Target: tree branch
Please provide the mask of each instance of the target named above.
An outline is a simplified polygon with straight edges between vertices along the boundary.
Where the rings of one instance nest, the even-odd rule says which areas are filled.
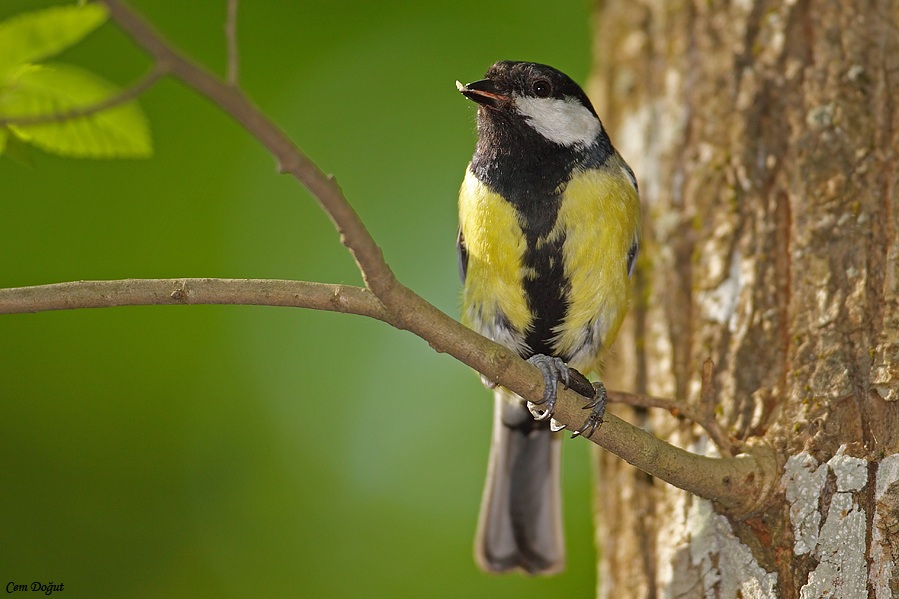
[[[19,288],[0,289],[0,314],[25,313],[82,308],[98,308],[119,306],[224,304],[299,307],[356,314],[385,321],[386,314],[381,304],[368,290],[352,286],[285,280],[249,279],[186,278],[182,279],[133,279],[106,281],[80,281]]]
[[[25,313],[82,308],[146,305],[242,304],[308,308],[367,316],[410,331],[427,340],[435,350],[448,353],[526,398],[542,398],[542,378],[534,368],[507,349],[462,326],[414,294],[409,304],[412,309],[401,325],[369,290],[352,286],[284,280],[190,278],[186,279],[133,279],[113,281],[80,281],[20,288],[0,289],[0,314]],[[771,452],[763,448],[752,448],[752,453],[730,458],[715,459],[697,455],[673,446],[610,414],[606,414],[605,422],[589,439],[637,467],[680,488],[718,502],[722,509],[736,515],[746,515],[758,509],[773,489],[775,466]],[[585,417],[582,396],[561,388],[555,414],[556,420],[569,426],[579,426]],[[678,410],[672,400],[611,391],[608,398],[614,402]]]
[[[157,68],[168,71],[221,107],[274,155],[282,171],[292,175],[311,192],[335,224],[341,240],[355,258],[368,289],[286,281],[193,279],[78,282],[0,291],[0,313],[120,305],[190,303],[238,303],[299,306],[364,314],[411,332],[424,339],[438,352],[445,352],[526,399],[539,400],[543,394],[543,378],[539,371],[512,351],[464,327],[395,280],[378,247],[332,177],[326,175],[275,125],[239,91],[174,50],[152,27],[118,0],[102,0],[114,21],[157,61]],[[763,505],[777,480],[773,454],[765,448],[752,448],[750,453],[732,458],[715,459],[692,454],[667,443],[607,413],[605,423],[588,438],[650,474],[697,495],[717,501],[722,509],[738,515],[748,514]],[[570,390],[560,389],[555,412],[556,421],[576,428],[585,420],[584,399]]]
[[[769,447],[761,444],[747,448],[747,452],[733,457],[713,458],[692,453],[662,441],[645,431],[607,413],[603,424],[589,439],[638,468],[677,487],[716,503],[720,511],[736,518],[745,518],[763,509],[776,488],[779,479],[775,473],[779,471],[775,451]],[[583,421],[583,417],[567,400],[563,406],[558,403],[553,417],[566,423]]]
[[[134,100],[151,87],[160,79],[169,73],[165,63],[157,62],[146,75],[129,87],[116,94],[97,103],[64,111],[58,113],[0,118],[0,126],[12,125],[25,126],[62,122],[91,115]]]

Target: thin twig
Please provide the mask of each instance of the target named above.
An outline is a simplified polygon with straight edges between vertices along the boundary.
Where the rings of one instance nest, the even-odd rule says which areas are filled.
[[[27,313],[84,308],[149,305],[188,305],[211,304],[254,305],[297,307],[356,314],[385,321],[386,314],[381,304],[368,290],[353,286],[285,280],[255,279],[184,278],[180,279],[134,279],[103,281],[80,281],[18,288],[0,289],[0,314]]]
[[[380,249],[364,226],[358,215],[345,199],[334,178],[325,174],[263,113],[236,88],[229,85],[176,50],[158,34],[150,24],[119,0],[102,0],[109,10],[112,20],[156,61],[169,65],[172,74],[220,107],[266,147],[276,159],[282,172],[291,174],[311,192],[331,219],[338,231],[341,241],[353,255],[367,285],[382,301],[389,310],[393,304],[387,297],[396,283],[396,279],[384,260]]]
[[[227,62],[226,81],[229,86],[237,87],[238,83],[239,61],[239,53],[237,39],[237,21],[239,0],[228,0],[227,7],[227,13],[225,25],[225,34],[227,46]]]
[[[649,395],[643,395],[626,392],[608,392],[610,402],[623,404],[635,407],[652,408],[659,408],[667,411],[677,418],[683,418],[695,422],[706,429],[706,424],[703,417],[703,414],[692,405],[677,399],[662,398]]]
[[[146,75],[129,87],[114,95],[94,104],[62,111],[57,113],[35,115],[4,117],[0,117],[0,126],[10,125],[27,126],[61,122],[89,116],[115,107],[135,99],[147,90],[168,73],[168,68],[165,62],[157,61]]]
[[[705,430],[709,437],[721,451],[731,455],[737,455],[741,448],[726,432],[719,423],[715,409],[715,391],[713,378],[714,370],[714,363],[710,360],[706,360],[703,367],[699,406],[695,406],[679,400],[622,392],[609,392],[609,401],[637,407],[652,408],[660,408],[666,410],[676,417],[682,417],[698,424]]]
[[[703,363],[699,403],[700,409],[700,418],[699,422],[707,432],[711,438],[722,451],[728,451],[734,456],[739,450],[737,445],[730,437],[722,427],[718,419],[717,408],[717,392],[714,381],[714,375],[715,363],[708,357]]]

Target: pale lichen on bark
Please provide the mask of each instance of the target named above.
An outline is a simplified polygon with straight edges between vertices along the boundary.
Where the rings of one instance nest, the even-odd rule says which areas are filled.
[[[693,566],[700,573],[705,597],[757,599],[776,599],[777,573],[766,571],[759,563],[748,546],[737,538],[728,519],[714,511],[711,502],[694,497],[687,519],[687,530],[690,540],[690,550]]]
[[[785,495],[790,507],[790,515],[794,536],[794,551],[798,556],[810,553],[817,545],[821,519],[819,508],[819,499],[827,477],[827,465],[821,465],[806,451],[788,458],[782,482],[785,489]]]
[[[809,599],[828,596],[835,598],[855,599],[866,596],[867,575],[865,554],[866,516],[857,496],[867,484],[867,461],[838,453],[828,463],[828,467],[836,478],[837,490],[831,498],[829,508],[820,530],[815,555],[819,563],[809,575],[808,582],[801,589],[800,598]]]
[[[834,457],[822,464],[806,451],[790,457],[786,465],[783,481],[786,498],[790,506],[790,518],[795,541],[794,550],[797,555],[811,553],[816,561],[800,591],[800,598],[833,597],[851,599],[868,596],[868,580],[874,589],[876,599],[889,597],[893,566],[886,538],[877,525],[885,520],[880,508],[881,500],[899,479],[899,456],[889,456],[882,461],[878,469],[875,498],[878,503],[873,520],[874,526],[871,542],[870,559],[866,558],[867,513],[864,504],[870,462],[864,459],[845,455],[846,446],[842,446]],[[827,476],[833,478],[833,486],[825,485]]]
[[[668,516],[661,525],[658,537],[665,540],[658,548],[659,561],[658,580],[661,596],[672,599],[690,597],[762,599],[777,599],[777,573],[768,571],[761,565],[748,546],[737,537],[729,520],[716,512],[710,501],[683,493],[671,493],[667,498],[670,502]],[[689,450],[714,457],[717,453],[706,441],[699,441]]]

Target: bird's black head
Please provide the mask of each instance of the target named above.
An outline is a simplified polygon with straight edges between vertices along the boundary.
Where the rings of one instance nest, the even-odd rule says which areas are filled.
[[[480,131],[484,133],[498,129],[511,134],[517,128],[528,127],[521,133],[526,135],[535,132],[550,143],[569,148],[590,146],[602,132],[602,126],[590,101],[579,85],[563,73],[549,66],[532,62],[500,61],[491,66],[484,79],[465,85],[457,83],[458,90],[468,98],[479,104],[478,118]]]

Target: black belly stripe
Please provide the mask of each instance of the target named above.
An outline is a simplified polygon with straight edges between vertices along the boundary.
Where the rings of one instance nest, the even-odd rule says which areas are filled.
[[[525,333],[525,342],[533,355],[537,353],[551,355],[555,354],[551,341],[555,335],[554,329],[563,323],[569,304],[570,281],[565,277],[562,250],[565,240],[564,233],[552,242],[545,242],[538,247],[537,238],[525,230],[527,246],[524,256],[524,265],[533,276],[526,276],[523,282],[526,299],[533,318],[530,329]]]

